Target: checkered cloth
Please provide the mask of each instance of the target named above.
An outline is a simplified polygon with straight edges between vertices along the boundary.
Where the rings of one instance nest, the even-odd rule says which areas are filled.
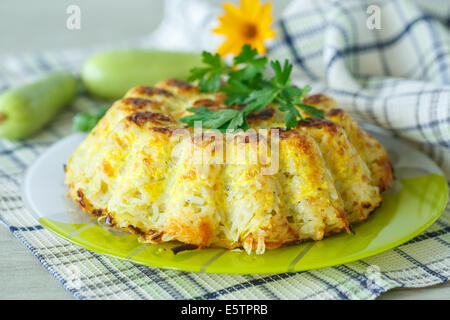
[[[279,58],[286,57],[295,63],[295,79],[300,83],[311,83],[315,91],[323,91],[337,98],[340,104],[364,120],[388,128],[395,134],[414,142],[430,154],[442,166],[450,179],[450,106],[450,51],[450,33],[445,24],[450,17],[442,14],[450,12],[441,1],[423,0],[423,8],[418,1],[397,1],[375,2],[381,10],[381,29],[368,30],[366,26],[368,1],[339,1],[299,0],[291,3],[282,19],[275,24],[279,35],[270,45],[269,56]],[[450,276],[450,211],[449,207],[435,224],[416,238],[394,249],[372,257],[344,265],[303,272],[274,275],[224,275],[181,272],[141,266],[100,255],[78,247],[54,235],[42,227],[25,208],[21,198],[20,185],[24,170],[53,143],[70,133],[71,118],[77,111],[92,111],[98,102],[81,95],[39,135],[23,142],[15,143],[0,139],[0,220],[75,297],[84,299],[373,299],[390,289],[397,287],[421,287],[446,282]],[[206,27],[214,24],[218,10],[201,1],[169,0],[167,11],[161,29],[137,45],[169,46],[167,39],[177,39],[178,48],[193,49],[211,49],[220,41],[213,38]],[[30,80],[51,70],[62,69],[77,72],[82,63],[96,48],[75,51],[43,52],[7,57],[0,66],[0,91],[17,84]],[[185,28],[172,28],[176,22],[185,24]],[[184,14],[182,22],[176,19],[180,11]]]

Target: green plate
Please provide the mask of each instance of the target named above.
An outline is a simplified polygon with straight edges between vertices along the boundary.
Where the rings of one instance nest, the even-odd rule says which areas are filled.
[[[243,250],[207,249],[181,252],[175,255],[170,249],[180,243],[167,243],[155,245],[141,244],[137,241],[135,236],[109,229],[81,212],[65,196],[67,190],[63,183],[64,177],[62,167],[77,146],[85,137],[80,134],[72,135],[55,144],[34,163],[28,170],[23,183],[23,195],[29,208],[43,226],[60,236],[86,249],[139,264],[177,270],[216,273],[238,273],[242,274],[265,273],[279,273],[308,270],[347,263],[374,255],[399,245],[413,238],[431,225],[440,215],[444,209],[448,199],[448,188],[446,180],[440,170],[427,156],[406,144],[372,128],[372,132],[383,144],[387,148],[393,163],[396,177],[393,188],[385,195],[383,203],[366,222],[354,226],[355,235],[343,234],[335,235],[318,242],[310,242],[267,251],[262,255],[248,254]]]

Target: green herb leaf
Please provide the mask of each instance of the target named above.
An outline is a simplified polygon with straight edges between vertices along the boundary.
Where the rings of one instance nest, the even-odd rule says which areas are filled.
[[[96,125],[101,118],[102,118],[109,108],[110,107],[104,106],[98,109],[95,114],[79,113],[76,114],[73,119],[72,130],[76,132],[90,132]]]
[[[207,67],[192,69],[188,81],[197,81],[201,92],[215,92],[220,90],[225,93],[227,97],[225,105],[239,105],[243,106],[242,110],[228,109],[213,111],[204,107],[188,109],[193,114],[180,120],[192,127],[195,121],[202,121],[202,125],[207,128],[214,128],[223,131],[227,129],[248,129],[248,124],[246,118],[248,114],[262,110],[272,103],[279,104],[280,111],[286,112],[284,117],[288,129],[296,126],[298,121],[304,119],[300,110],[311,116],[323,118],[323,112],[312,106],[305,105],[302,99],[311,89],[308,85],[303,88],[293,87],[290,82],[290,76],[294,66],[286,59],[283,65],[278,61],[269,61],[274,76],[270,77],[265,73],[268,61],[266,57],[259,56],[256,49],[252,49],[249,45],[244,45],[240,54],[233,59],[233,66],[223,63],[218,54],[203,52],[203,62]]]
[[[298,122],[297,120],[298,118],[302,119],[302,118],[297,108],[293,105],[291,101],[287,101],[282,99],[277,100],[277,101],[280,105],[280,111],[282,111],[286,112],[285,116],[284,117],[286,124],[286,129],[290,129],[296,126]]]
[[[298,104],[299,107],[303,110],[310,115],[314,117],[320,118],[324,118],[324,112],[312,106],[307,105],[303,104]]]
[[[223,131],[230,128],[230,123],[238,121],[237,124],[232,125],[237,128],[242,124],[241,120],[237,120],[240,118],[239,114],[241,111],[233,109],[224,109],[214,112],[210,110],[205,107],[200,107],[196,108],[191,108],[187,110],[193,113],[193,115],[187,116],[180,119],[180,121],[189,125],[193,127],[196,121],[201,121],[203,127],[208,128],[212,128],[219,129]]]
[[[276,96],[278,95],[279,91],[277,88],[267,88],[255,91],[250,93],[246,101],[249,104],[243,109],[247,114],[251,112],[259,111],[265,108],[268,104],[272,103]]]
[[[196,67],[190,70],[191,75],[189,76],[188,81],[191,82],[199,79],[199,87],[201,92],[215,92],[219,90],[221,85],[221,76],[230,68],[223,64],[220,55],[216,53],[215,55],[205,51],[202,54],[202,62],[207,65],[207,67],[201,68]]]
[[[240,70],[234,71],[230,73],[230,79],[238,79],[242,81],[246,80],[251,81],[263,71],[265,70],[267,62],[267,57],[258,57],[257,49],[253,49],[248,45],[244,45],[240,54],[234,58],[233,62],[235,66],[244,65]]]
[[[214,112],[210,110],[205,107],[199,107],[197,108],[190,108],[186,110],[190,112],[194,114],[193,115],[187,116],[180,119],[180,121],[192,127],[194,126],[195,121],[201,121],[206,120],[212,117],[214,113]]]
[[[272,78],[272,83],[280,87],[283,87],[287,85],[289,81],[289,78],[293,68],[293,65],[288,63],[290,62],[286,59],[282,68],[281,65],[279,61],[271,61],[270,63],[272,68],[275,73],[275,75],[273,79]]]
[[[245,116],[247,115],[243,112],[239,112],[229,123],[227,127],[227,129],[231,130],[235,130],[240,129],[247,130],[249,127]]]

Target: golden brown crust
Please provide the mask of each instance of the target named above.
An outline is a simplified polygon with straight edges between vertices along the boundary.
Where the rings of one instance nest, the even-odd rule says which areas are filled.
[[[313,95],[307,95],[303,100],[304,103],[308,105],[316,106],[320,106],[326,109],[331,109],[335,107],[337,105],[334,99],[322,94],[315,94]]]
[[[271,119],[274,115],[275,114],[275,110],[271,108],[267,108],[261,111],[252,113],[247,116],[247,119],[249,123],[252,123],[254,121],[263,120],[267,120]]]
[[[350,222],[363,221],[381,202],[380,192],[392,184],[392,169],[386,151],[376,140],[358,126],[346,112],[337,108],[334,100],[323,95],[306,96],[305,103],[316,106],[325,112],[325,119],[308,118],[290,130],[283,128],[285,115],[272,105],[259,112],[250,114],[247,119],[251,128],[274,129],[263,134],[250,131],[237,133],[230,139],[218,139],[217,132],[204,131],[202,135],[183,139],[176,130],[186,127],[178,119],[189,114],[186,109],[193,107],[205,107],[215,111],[224,108],[238,109],[243,107],[224,105],[225,96],[221,93],[213,94],[201,94],[197,87],[182,81],[170,79],[151,87],[142,86],[131,89],[123,99],[117,101],[79,147],[67,164],[66,183],[70,189],[69,194],[83,211],[105,219],[110,226],[136,234],[141,242],[157,243],[175,240],[181,241],[193,248],[220,247],[231,249],[242,247],[246,250],[261,253],[265,250],[301,242],[309,239],[320,240],[325,236],[344,231],[350,232]],[[278,135],[279,139],[279,168],[275,172],[265,175],[261,174],[261,169],[269,169],[272,164],[272,143]],[[256,153],[258,157],[255,163],[249,157],[237,162],[240,151]],[[230,152],[231,162],[214,162],[217,155],[223,161],[222,151]],[[202,164],[195,163],[195,151],[203,152]],[[188,132],[192,134],[196,131],[189,127]]]
[[[348,220],[352,223],[361,221],[367,219],[370,213],[381,201],[381,197],[379,189],[372,180],[371,173],[366,164],[359,156],[357,151],[349,140],[342,126],[332,121],[321,119],[308,119],[305,121],[300,121],[296,129],[300,130],[312,136],[319,145],[328,167],[335,181],[335,184],[344,201],[344,208],[348,216]]]
[[[159,107],[160,103],[155,101],[143,98],[127,97],[128,98],[123,98],[121,101],[124,105],[130,107],[130,109],[137,109],[135,110],[143,109],[147,107]]]
[[[169,79],[166,81],[166,85],[170,86],[174,86],[187,91],[194,90],[198,90],[196,87],[187,82],[176,79]]]
[[[125,118],[128,120],[135,123],[140,126],[141,126],[148,122],[152,122],[156,124],[161,124],[166,122],[170,122],[171,120],[170,118],[160,113],[146,112],[136,112]]]
[[[386,151],[378,141],[368,133],[358,126],[355,120],[348,115],[348,113],[341,109],[333,108],[326,113],[327,118],[341,125],[346,132],[349,139],[369,168],[372,174],[372,177],[375,183],[379,188],[381,192],[388,190],[392,185],[394,176],[392,166]]]
[[[156,95],[162,95],[168,97],[170,97],[174,95],[169,91],[159,88],[147,86],[139,86],[134,88],[127,94],[130,95],[135,95],[139,96],[152,97]]]
[[[220,109],[222,105],[223,104],[219,101],[210,99],[199,99],[195,101],[194,100],[193,106],[196,107],[204,107],[214,109]]]
[[[339,129],[339,125],[331,121],[326,120],[318,118],[308,118],[305,120],[300,120],[298,123],[297,128],[310,128],[314,127],[320,129],[324,129],[335,134],[337,133]]]

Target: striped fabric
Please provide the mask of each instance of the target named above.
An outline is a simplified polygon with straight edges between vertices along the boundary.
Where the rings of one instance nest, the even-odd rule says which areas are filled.
[[[351,0],[349,1],[296,1],[286,10],[287,14],[278,23],[278,37],[271,46],[270,55],[278,59],[287,57],[296,63],[296,77],[301,82],[310,83],[313,89],[319,89],[336,98],[341,105],[364,121],[369,122],[388,129],[398,136],[414,142],[433,157],[446,173],[450,176],[450,29],[450,1],[369,1]],[[367,25],[371,23],[368,7],[371,14],[374,7],[380,12],[380,29],[369,29]],[[448,16],[436,16],[445,12]],[[421,4],[428,4],[425,9]]]
[[[80,299],[373,299],[390,289],[397,287],[421,287],[446,282],[450,276],[450,206],[435,224],[418,237],[394,249],[372,257],[349,264],[311,271],[273,275],[223,275],[181,272],[141,266],[100,255],[78,247],[54,235],[42,227],[24,207],[20,190],[22,177],[27,167],[54,142],[70,133],[71,119],[75,112],[92,110],[98,102],[80,94],[68,110],[58,116],[45,131],[31,139],[16,143],[0,139],[0,220],[73,295]],[[444,4],[440,1],[437,14],[433,14],[432,0],[427,0],[425,9],[415,6],[413,1],[395,1],[377,2],[382,10],[382,30],[369,31],[365,29],[368,1],[313,1],[299,0],[292,3],[281,20],[277,23],[278,37],[272,42],[269,54],[273,57],[287,57],[296,63],[295,76],[299,83],[311,83],[315,91],[325,90],[362,119],[390,129],[397,135],[414,141],[431,155],[447,172],[449,179],[450,111],[449,30],[445,28]],[[31,79],[51,70],[63,69],[77,72],[83,60],[96,49],[74,51],[44,52],[8,57],[0,66],[0,91]],[[213,22],[215,11],[200,1],[189,1],[190,5],[205,8],[203,26]],[[208,48],[216,43],[211,39],[197,46],[191,42],[191,49]],[[159,45],[157,40],[153,35],[138,45],[152,44]],[[171,0],[168,5],[175,5],[180,0]]]

